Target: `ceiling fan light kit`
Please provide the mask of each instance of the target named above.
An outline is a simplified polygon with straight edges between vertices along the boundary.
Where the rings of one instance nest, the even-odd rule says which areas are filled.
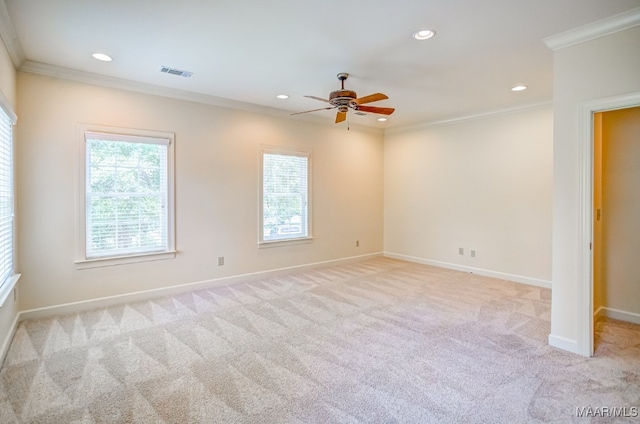
[[[323,110],[338,109],[336,117],[335,123],[339,123],[345,121],[349,110],[359,111],[359,115],[365,112],[377,114],[390,115],[396,110],[393,108],[386,108],[371,106],[361,106],[364,104],[382,100],[389,99],[387,95],[380,93],[375,93],[364,97],[358,98],[355,91],[344,88],[344,81],[349,77],[349,73],[340,73],[336,76],[341,82],[341,88],[330,93],[328,100],[320,97],[312,96],[303,96],[328,103],[332,106],[323,108],[294,113],[290,115],[296,115]]]

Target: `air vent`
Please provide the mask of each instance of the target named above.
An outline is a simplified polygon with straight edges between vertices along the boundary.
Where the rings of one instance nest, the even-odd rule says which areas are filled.
[[[366,113],[358,111],[356,112],[354,112],[354,114],[362,116],[366,116]]]
[[[191,77],[193,73],[191,72],[180,70],[173,68],[162,66],[160,69],[161,72],[169,74],[174,75],[185,77]]]

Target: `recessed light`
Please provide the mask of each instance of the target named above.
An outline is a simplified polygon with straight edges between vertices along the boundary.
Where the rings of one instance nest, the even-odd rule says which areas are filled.
[[[417,40],[426,40],[432,38],[437,33],[433,30],[419,30],[413,34],[413,38]]]
[[[288,95],[284,94],[280,94],[276,96],[279,99],[288,99],[289,97]]]
[[[383,122],[387,121],[387,118],[381,117],[376,119],[378,120],[376,121]]]
[[[112,58],[109,56],[105,54],[101,53],[95,53],[91,56],[95,59],[101,61],[108,62],[112,61]]]
[[[512,86],[511,91],[512,91],[516,92],[526,90],[528,87],[525,85],[517,85],[513,87]]]

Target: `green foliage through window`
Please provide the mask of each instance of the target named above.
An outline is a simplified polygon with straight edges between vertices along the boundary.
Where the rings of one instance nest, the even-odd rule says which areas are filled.
[[[125,255],[167,250],[167,145],[142,142],[121,141],[86,137],[86,258]]]
[[[308,156],[280,153],[265,153],[263,155],[263,176],[262,211],[263,241],[302,238],[309,237],[308,226]]]

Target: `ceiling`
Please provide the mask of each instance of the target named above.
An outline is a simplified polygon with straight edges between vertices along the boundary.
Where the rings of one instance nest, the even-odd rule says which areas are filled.
[[[292,0],[228,0],[2,0],[6,6],[3,23],[13,25],[13,31],[3,29],[3,40],[13,33],[9,48],[18,68],[29,69],[58,67],[177,90],[222,105],[259,108],[288,117],[289,113],[324,107],[325,103],[302,97],[307,94],[325,98],[340,85],[336,73],[349,72],[345,86],[362,96],[377,92],[386,93],[390,98],[370,105],[397,108],[386,123],[377,122],[378,115],[350,116],[350,123],[382,128],[395,128],[550,102],[552,98],[552,54],[541,39],[639,7],[640,0],[323,0],[312,1]],[[333,122],[335,111],[321,111],[289,118]],[[161,65],[194,72],[190,79],[160,72]],[[425,41],[415,41],[411,34],[420,29],[434,29],[437,36]],[[112,62],[98,62],[90,55],[98,51],[114,57]],[[516,84],[526,84],[529,89],[515,94],[509,89]],[[276,99],[278,93],[291,96],[285,100]]]

